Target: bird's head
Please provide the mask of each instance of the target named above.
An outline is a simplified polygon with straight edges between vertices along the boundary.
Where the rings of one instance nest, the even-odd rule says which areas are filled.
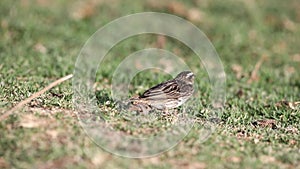
[[[192,84],[194,83],[194,77],[195,77],[193,73],[194,72],[188,71],[184,71],[180,73],[176,76],[176,78],[174,79],[178,80],[183,81],[187,83]]]

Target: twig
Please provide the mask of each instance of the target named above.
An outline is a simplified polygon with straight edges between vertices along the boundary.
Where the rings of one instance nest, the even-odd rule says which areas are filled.
[[[0,117],[0,121],[2,121],[4,120],[15,111],[19,109],[23,106],[25,105],[34,99],[38,97],[42,94],[54,87],[67,80],[73,77],[73,74],[69,74],[71,75],[68,75],[57,80],[53,82],[41,90],[33,94],[28,98],[20,102],[15,106],[11,109],[2,115]]]
[[[256,80],[258,79],[258,75],[257,75],[260,68],[263,62],[266,60],[267,56],[265,55],[264,54],[256,64],[252,72],[251,71],[251,75],[247,82],[247,83],[251,83]]]

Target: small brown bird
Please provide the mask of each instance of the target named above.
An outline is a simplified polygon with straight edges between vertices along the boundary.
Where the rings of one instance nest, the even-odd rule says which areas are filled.
[[[194,91],[193,82],[194,84],[194,74],[190,71],[184,71],[180,73],[175,77],[175,78],[159,84],[145,91],[143,94],[136,98],[131,98],[130,101],[132,104],[135,110],[141,111],[144,113],[148,113],[151,109],[155,108],[156,109],[163,110],[175,108],[180,106],[186,102],[192,95]]]

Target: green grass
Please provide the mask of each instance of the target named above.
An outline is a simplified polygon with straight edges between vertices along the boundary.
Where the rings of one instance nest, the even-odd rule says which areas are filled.
[[[278,102],[285,100],[291,102],[300,101],[300,63],[299,59],[300,29],[300,4],[297,0],[281,1],[253,1],[191,0],[187,1],[179,0],[187,10],[194,8],[202,11],[204,15],[200,22],[194,22],[210,39],[220,56],[226,72],[226,102],[224,111],[214,133],[203,143],[198,142],[201,126],[198,122],[190,133],[175,147],[159,156],[143,159],[130,159],[114,156],[100,148],[90,140],[82,129],[73,112],[72,97],[72,82],[68,81],[50,90],[4,121],[0,121],[0,168],[186,168],[296,168],[300,166],[300,141],[299,137],[300,123],[300,110],[299,105],[293,109],[288,106],[278,106]],[[172,10],[162,3],[154,1],[142,1],[138,2],[114,0],[112,4],[105,2],[93,4],[89,1],[82,3],[80,8],[79,1],[37,1],[31,0],[17,1],[1,0],[0,5],[0,113],[2,114],[18,103],[57,79],[73,72],[76,58],[87,39],[100,27],[119,17],[137,12],[154,11],[178,14],[176,10]],[[118,113],[114,110],[110,111],[114,104],[105,105],[107,100],[111,100],[109,87],[114,70],[125,57],[134,52],[149,47],[155,47],[157,40],[156,35],[139,35],[125,40],[114,47],[104,60],[97,73],[97,84],[96,93],[98,104],[102,109],[108,109],[109,120],[118,121],[120,130],[134,132],[137,128],[127,126],[126,119],[110,112]],[[210,87],[209,80],[204,68],[195,62],[195,56],[187,47],[173,39],[168,38],[163,49],[174,52],[181,56],[197,75],[196,82],[200,90],[199,107],[204,109],[209,105]],[[132,95],[140,93],[149,87],[171,77],[161,72],[146,71],[132,79],[130,91]],[[258,72],[258,79],[249,84],[250,75],[256,64],[263,55],[267,56]],[[275,119],[276,128],[252,123],[263,119]],[[72,14],[86,8],[91,14],[82,19],[75,19]],[[241,67],[239,78],[232,68],[233,64]],[[200,121],[205,119],[206,115],[204,110],[196,116]],[[137,131],[147,134],[142,128]],[[159,4],[156,8],[153,2]]]

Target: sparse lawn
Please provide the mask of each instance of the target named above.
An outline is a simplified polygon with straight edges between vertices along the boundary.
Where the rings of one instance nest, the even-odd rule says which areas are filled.
[[[153,11],[170,13],[189,19],[205,33],[214,45],[223,63],[226,73],[226,101],[225,110],[215,131],[205,143],[199,143],[199,123],[194,127],[187,137],[174,148],[156,157],[141,159],[129,159],[115,156],[101,149],[89,139],[81,127],[73,111],[71,79],[45,93],[4,121],[0,121],[0,168],[198,168],[300,168],[300,106],[293,103],[300,101],[300,2],[296,0],[282,1],[278,0],[258,1],[251,0],[239,1],[208,0],[144,1],[115,0],[111,1],[74,1],[24,0],[18,1],[0,0],[0,115],[18,103],[57,79],[73,72],[74,65],[81,48],[89,37],[99,28],[109,22],[122,16],[138,12]],[[204,108],[209,104],[210,84],[205,69],[194,62],[195,56],[188,48],[172,39],[167,38],[163,44],[157,35],[139,35],[123,41],[111,50],[97,74],[97,94],[99,108],[109,108],[109,105],[103,106],[110,97],[110,83],[114,70],[125,57],[134,52],[141,49],[160,46],[164,49],[173,52],[182,57],[197,75],[196,82],[201,89],[199,103]],[[153,85],[170,78],[167,74],[148,71],[132,81],[131,95],[138,94]],[[255,74],[255,66],[263,56],[265,59]],[[197,118],[204,120],[204,116],[198,113]],[[116,116],[122,122],[123,118]]]

